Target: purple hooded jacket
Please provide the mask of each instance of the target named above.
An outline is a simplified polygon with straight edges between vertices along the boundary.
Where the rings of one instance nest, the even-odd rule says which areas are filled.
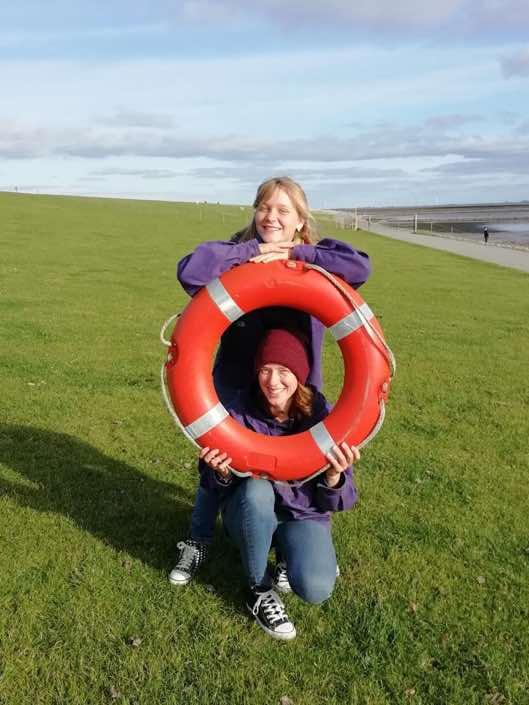
[[[280,307],[268,307],[255,310],[245,315],[232,324],[222,337],[214,366],[215,385],[221,401],[228,406],[235,390],[247,388],[254,378],[254,362],[257,346],[265,331],[274,328],[295,328],[303,334],[309,343],[310,371],[307,382],[320,391],[322,385],[321,357],[324,327],[319,320],[302,311]],[[263,241],[259,237],[245,242],[223,241],[211,241],[202,243],[190,254],[180,260],[177,267],[177,277],[184,290],[192,296],[211,281],[235,266],[248,262],[251,258],[260,254],[259,245]],[[369,278],[370,266],[368,255],[341,241],[326,238],[313,245],[304,244],[293,247],[290,255],[292,259],[315,264],[340,277],[356,289]]]
[[[276,500],[275,510],[280,520],[302,520],[309,519],[329,524],[331,512],[348,510],[357,502],[357,495],[352,468],[348,468],[344,472],[338,485],[332,488],[327,486],[323,474],[303,483],[289,482],[272,482]],[[322,420],[329,414],[330,407],[322,394],[313,389],[315,396],[312,416],[299,422],[289,421],[280,423],[268,415],[258,404],[254,385],[252,391],[241,392],[234,400],[232,408],[228,409],[230,415],[247,428],[258,433],[271,436],[286,435],[303,432]],[[219,493],[220,505],[244,479],[233,475],[228,484],[224,483],[215,472],[203,461],[199,461],[200,483],[203,488]]]

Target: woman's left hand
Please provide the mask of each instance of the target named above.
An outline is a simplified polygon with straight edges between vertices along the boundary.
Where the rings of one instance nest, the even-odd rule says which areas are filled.
[[[351,465],[360,459],[360,452],[356,446],[350,446],[344,442],[338,446],[336,444],[326,456],[329,462],[331,467],[327,469],[325,476],[326,482],[329,487],[333,487],[337,485],[340,480],[341,474]]]

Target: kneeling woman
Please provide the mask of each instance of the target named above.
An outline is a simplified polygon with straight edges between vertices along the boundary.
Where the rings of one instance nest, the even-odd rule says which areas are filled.
[[[200,454],[203,473],[202,483],[209,485],[212,491],[220,489],[222,519],[228,534],[239,548],[250,591],[247,605],[260,627],[273,637],[280,639],[293,639],[297,633],[274,587],[282,589],[267,573],[268,553],[273,545],[279,558],[275,576],[283,574],[282,586],[292,590],[304,600],[311,603],[320,603],[329,598],[333,590],[337,571],[336,557],[331,535],[330,517],[332,512],[350,509],[356,501],[356,492],[350,465],[360,457],[358,450],[344,443],[328,454],[329,467],[324,473],[302,484],[273,482],[260,479],[235,477],[228,469],[232,459],[219,449],[203,448]],[[266,334],[257,351],[256,362],[257,383],[253,389],[241,394],[229,411],[241,424],[258,433],[269,435],[285,435],[305,431],[328,415],[330,408],[322,394],[304,385],[310,370],[307,350],[297,335],[282,329],[273,329]]]

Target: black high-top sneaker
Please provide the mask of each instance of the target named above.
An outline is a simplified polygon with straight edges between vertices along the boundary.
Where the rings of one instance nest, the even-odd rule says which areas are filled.
[[[285,594],[292,592],[292,589],[289,580],[287,570],[287,565],[285,561],[281,560],[276,564],[271,577],[272,587],[278,592]],[[340,569],[338,565],[336,567],[336,577],[340,577]]]
[[[252,589],[246,606],[255,618],[258,625],[269,635],[274,638],[284,640],[289,640],[295,638],[296,634],[295,627],[288,617],[283,603],[275,591],[269,588],[257,586]]]
[[[274,571],[272,575],[272,585],[275,590],[283,594],[290,593],[292,589],[289,582],[287,571],[287,567],[286,562],[281,561],[276,564]]]
[[[178,543],[177,548],[179,552],[176,565],[169,575],[169,581],[175,585],[184,585],[190,582],[200,567],[206,559],[208,551],[209,545],[190,539]]]

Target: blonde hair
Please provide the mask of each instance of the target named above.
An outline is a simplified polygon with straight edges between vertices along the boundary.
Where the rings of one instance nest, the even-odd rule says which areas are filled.
[[[291,200],[296,211],[303,223],[301,230],[296,235],[296,239],[298,239],[304,244],[315,244],[318,239],[316,222],[311,213],[306,195],[301,186],[291,178],[286,176],[274,177],[263,182],[258,188],[252,208],[257,209],[264,200],[268,198],[278,189],[283,190]],[[239,242],[243,242],[257,237],[257,230],[255,224],[255,215],[249,224],[244,228],[233,235],[232,241]]]

